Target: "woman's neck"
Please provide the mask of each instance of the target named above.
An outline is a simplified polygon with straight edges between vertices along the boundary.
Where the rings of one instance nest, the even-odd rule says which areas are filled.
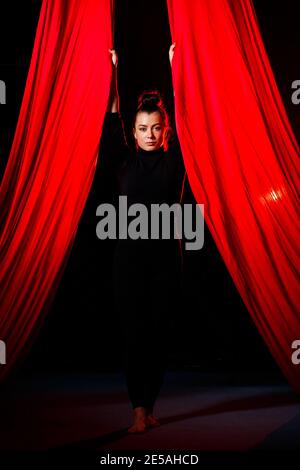
[[[137,151],[138,154],[141,155],[149,156],[154,155],[159,155],[163,153],[164,153],[164,147],[162,146],[157,149],[151,150],[146,150],[138,146]]]

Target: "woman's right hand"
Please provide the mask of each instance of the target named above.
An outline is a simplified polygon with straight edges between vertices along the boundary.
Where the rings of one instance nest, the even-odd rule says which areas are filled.
[[[112,62],[114,67],[117,67],[118,63],[118,56],[115,49],[109,49],[109,51],[112,57],[110,58],[112,58]]]

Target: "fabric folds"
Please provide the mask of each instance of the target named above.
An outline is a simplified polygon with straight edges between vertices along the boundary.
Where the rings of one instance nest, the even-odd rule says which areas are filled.
[[[111,57],[108,51],[112,46],[112,21],[114,4],[111,0],[76,0],[67,2],[63,0],[44,0],[42,4],[30,66],[20,112],[12,147],[0,190],[1,217],[0,222],[0,261],[1,265],[0,292],[0,338],[6,342],[7,363],[0,368],[1,377],[5,376],[26,349],[29,341],[45,313],[55,292],[87,198],[96,167],[99,142],[110,89],[111,73]]]
[[[299,146],[291,129],[263,43],[254,9],[251,0],[167,0],[172,39],[176,44],[172,67],[175,100],[176,124],[190,185],[198,203],[204,203],[205,219],[218,248],[247,308],[271,352],[292,385],[300,391],[300,367],[291,361],[293,340],[300,339],[299,259],[299,208],[297,196],[299,189]],[[228,315],[225,310],[220,314]]]

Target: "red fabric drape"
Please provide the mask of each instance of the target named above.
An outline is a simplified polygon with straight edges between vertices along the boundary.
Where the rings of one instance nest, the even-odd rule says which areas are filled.
[[[300,367],[291,362],[291,343],[300,337],[300,309],[298,275],[299,271],[299,218],[297,192],[299,185],[299,148],[288,121],[263,44],[253,6],[251,0],[168,0],[168,10],[173,41],[176,45],[172,68],[175,97],[176,124],[190,184],[197,202],[204,203],[205,219],[228,269],[253,319],[270,350],[290,382],[296,389],[300,390]],[[224,308],[223,315],[228,315]]]
[[[0,190],[1,220],[0,245],[1,249],[0,326],[0,339],[6,341],[7,363],[0,368],[2,378],[9,371],[26,345],[54,293],[64,262],[74,239],[79,220],[85,204],[95,171],[100,136],[108,99],[111,79],[111,58],[107,48],[112,47],[112,18],[113,2],[109,0],[43,0],[28,77],[11,152]]]

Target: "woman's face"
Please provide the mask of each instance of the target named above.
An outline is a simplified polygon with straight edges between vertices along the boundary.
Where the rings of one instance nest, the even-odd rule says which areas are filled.
[[[165,128],[162,117],[159,111],[149,113],[142,111],[137,113],[135,124],[133,131],[136,142],[141,148],[147,151],[156,150],[162,146],[164,142],[165,132]]]

